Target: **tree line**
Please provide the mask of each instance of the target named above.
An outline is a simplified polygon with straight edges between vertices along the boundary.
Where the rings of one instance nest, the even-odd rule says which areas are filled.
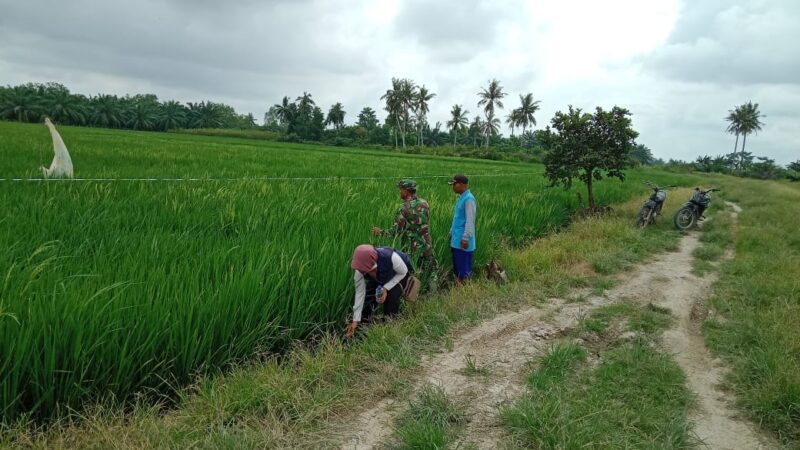
[[[0,87],[0,119],[14,120],[22,122],[41,122],[44,116],[48,116],[57,123],[66,125],[87,126],[138,130],[161,131],[180,128],[256,128],[256,123],[252,114],[239,115],[230,105],[208,101],[182,103],[172,100],[160,102],[155,94],[142,94],[121,96],[102,94],[91,96],[71,93],[67,87],[58,83],[29,83],[24,85]]]

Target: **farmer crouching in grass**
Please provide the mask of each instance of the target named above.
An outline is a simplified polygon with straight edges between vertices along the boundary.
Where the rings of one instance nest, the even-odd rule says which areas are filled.
[[[475,227],[477,203],[475,198],[469,189],[467,176],[460,174],[455,176],[448,182],[452,187],[453,191],[458,195],[454,210],[454,215],[450,232],[451,249],[453,260],[453,269],[456,279],[456,285],[460,287],[471,274],[473,263],[473,256],[475,249]]]
[[[419,287],[419,281],[412,276],[413,268],[407,255],[390,247],[376,247],[366,244],[356,246],[350,266],[354,269],[355,297],[353,311],[353,319],[346,329],[346,336],[350,339],[361,322],[368,323],[372,321],[373,312],[378,303],[382,304],[384,314],[388,317],[395,317],[399,311],[401,298],[405,293],[408,298],[415,297]]]
[[[400,237],[400,247],[415,263],[423,285],[428,287],[429,292],[435,292],[438,286],[437,271],[437,262],[433,251],[432,240],[429,229],[430,209],[427,201],[417,196],[417,183],[411,179],[403,179],[398,182],[399,195],[403,202],[396,213],[393,225],[388,229],[384,230],[377,227],[372,227],[372,233],[379,236]]]

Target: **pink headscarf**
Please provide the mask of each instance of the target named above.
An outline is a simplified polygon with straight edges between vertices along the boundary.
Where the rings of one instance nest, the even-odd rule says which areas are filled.
[[[376,249],[371,245],[364,244],[357,246],[353,254],[351,265],[352,269],[365,273],[372,271],[377,262],[378,254]]]

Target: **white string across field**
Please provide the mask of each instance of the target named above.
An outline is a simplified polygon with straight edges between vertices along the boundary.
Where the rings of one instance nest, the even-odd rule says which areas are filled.
[[[247,181],[337,181],[360,180],[395,180],[407,178],[416,179],[452,178],[452,175],[420,175],[418,176],[350,177],[327,176],[323,177],[215,177],[195,178],[191,177],[179,178],[164,177],[160,178],[95,178],[0,178],[0,182],[200,182],[209,181],[224,182]],[[467,174],[466,177],[509,177],[534,175],[534,173],[492,173],[488,174]]]

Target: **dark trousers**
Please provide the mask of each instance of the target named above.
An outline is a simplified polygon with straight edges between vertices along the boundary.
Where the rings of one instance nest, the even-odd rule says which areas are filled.
[[[388,292],[386,300],[383,304],[383,312],[386,317],[394,317],[399,313],[402,293],[409,279],[409,274],[404,279]],[[373,313],[377,308],[379,304],[375,295],[375,291],[379,283],[367,275],[366,280],[366,293],[364,305],[362,312],[362,322],[368,323],[373,321]]]

